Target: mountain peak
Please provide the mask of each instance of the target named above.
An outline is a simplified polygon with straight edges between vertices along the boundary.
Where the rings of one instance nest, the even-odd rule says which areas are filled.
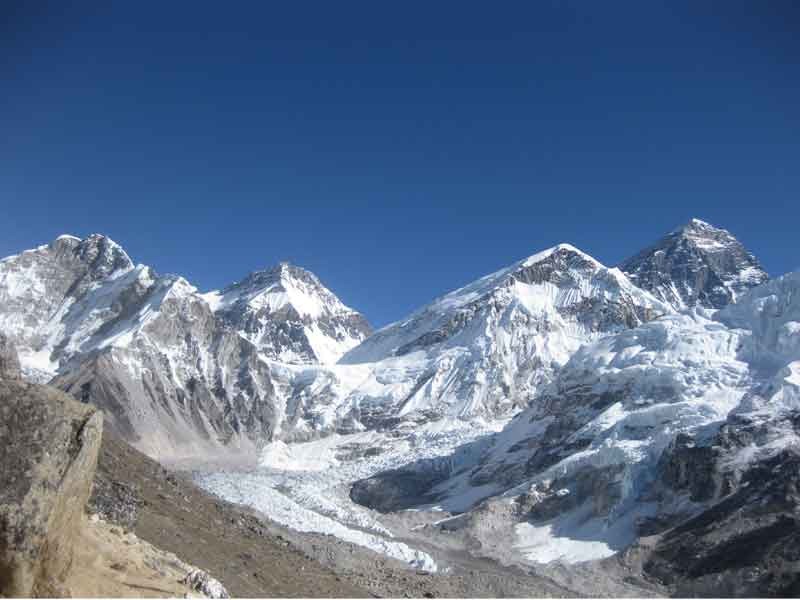
[[[703,220],[697,218],[693,218],[683,226],[678,228],[680,230],[706,230],[710,229],[719,231],[719,229],[707,222]]]
[[[705,221],[694,218],[682,226],[674,230],[670,235],[682,236],[693,240],[704,239],[719,239],[727,241],[731,243],[738,243],[738,241],[728,230],[717,227]]]
[[[312,272],[304,268],[287,261],[282,261],[272,270],[277,272],[282,280],[296,280],[303,281],[307,283],[321,288],[325,287],[316,275]]]
[[[57,237],[48,247],[57,253],[68,253],[75,257],[88,266],[93,280],[103,279],[120,270],[131,270],[134,266],[132,260],[121,246],[109,237],[99,233],[94,233],[83,239],[70,234],[63,234]]]
[[[714,226],[694,217],[686,224],[673,230],[654,244],[622,263],[619,268],[637,285],[651,292],[677,309],[696,306],[717,309],[733,302],[745,291],[768,280],[768,276],[756,259],[729,231]]]
[[[54,241],[54,243],[61,242],[74,242],[79,243],[83,240],[79,237],[75,236],[71,234],[62,234],[57,237]]]
[[[227,286],[219,293],[224,297],[227,304],[241,300],[248,302],[256,301],[265,294],[274,293],[290,293],[294,290],[305,296],[336,297],[322,283],[316,275],[312,272],[288,262],[283,261],[273,266],[262,270],[254,271],[241,280]]]
[[[284,261],[268,269],[253,272],[242,280],[217,291],[203,295],[213,311],[238,330],[243,337],[255,345],[269,357],[292,363],[333,363],[345,352],[366,338],[371,331],[369,324],[359,313],[348,307],[311,272],[288,262]]]
[[[521,261],[520,266],[530,266],[547,260],[555,256],[565,257],[572,256],[579,258],[586,262],[596,266],[603,267],[601,263],[588,254],[582,251],[571,244],[567,243],[560,243],[552,247],[537,253]]]
[[[94,278],[104,278],[119,270],[128,270],[134,267],[133,263],[122,247],[110,238],[101,234],[92,234],[80,242],[76,249],[76,253],[81,259],[90,264]]]

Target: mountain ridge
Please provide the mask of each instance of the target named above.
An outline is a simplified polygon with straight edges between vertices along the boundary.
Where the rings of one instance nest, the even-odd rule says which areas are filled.
[[[635,327],[677,310],[634,284],[621,269],[606,266],[568,242],[533,254],[438,298],[399,321],[372,333],[364,317],[345,305],[310,272],[285,262],[253,273],[221,289],[202,293],[179,275],[161,276],[146,265],[136,265],[116,242],[96,233],[83,239],[65,235],[44,246],[0,261],[0,324],[16,341],[26,373],[44,380],[58,372],[57,384],[86,401],[95,402],[112,414],[112,428],[155,456],[203,454],[227,449],[234,453],[249,452],[275,439],[300,440],[340,432],[409,427],[442,420],[494,419],[523,408],[582,345],[608,334]],[[40,292],[42,306],[26,302]]]

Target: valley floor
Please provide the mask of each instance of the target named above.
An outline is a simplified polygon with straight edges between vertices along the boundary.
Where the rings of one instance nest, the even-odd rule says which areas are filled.
[[[426,581],[435,595],[476,596],[651,596],[660,592],[644,582],[633,583],[628,573],[607,564],[601,568],[590,563],[575,565],[544,565],[527,562],[499,520],[496,525],[501,538],[489,553],[467,535],[446,531],[435,524],[452,518],[454,507],[465,507],[471,498],[460,496],[452,500],[383,513],[359,505],[349,498],[352,482],[413,463],[434,471],[458,469],[453,462],[481,449],[481,441],[506,423],[502,421],[466,426],[456,421],[430,424],[402,432],[395,431],[390,435],[373,431],[345,436],[336,435],[312,442],[288,445],[278,442],[264,449],[261,468],[244,471],[218,471],[194,474],[195,481],[205,489],[233,503],[248,506],[288,529],[288,536],[337,572],[347,571],[362,585],[367,584],[371,593],[401,595],[411,591],[409,579]],[[389,567],[381,584],[359,577],[364,560]],[[305,541],[310,534],[325,540],[322,545]],[[402,583],[399,588],[385,587],[398,576]],[[486,524],[491,526],[491,515],[485,515]]]
[[[209,475],[173,473],[113,436],[105,434],[90,508],[121,529],[122,537],[131,535],[203,570],[221,581],[233,597],[562,597],[615,595],[654,596],[652,588],[620,585],[617,580],[592,569],[547,570],[500,563],[474,555],[457,540],[426,535],[419,526],[442,517],[440,511],[408,511],[382,515],[363,509],[375,524],[393,533],[381,536],[395,544],[404,544],[435,561],[439,571],[433,573],[410,567],[406,562],[322,532],[299,532],[271,519],[269,514],[227,502],[193,484],[191,476],[203,479]]]

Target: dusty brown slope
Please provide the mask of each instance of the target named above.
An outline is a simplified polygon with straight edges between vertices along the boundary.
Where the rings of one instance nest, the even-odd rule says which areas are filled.
[[[184,582],[187,575],[194,569],[170,553],[161,550],[139,539],[133,533],[123,534],[120,529],[105,522],[91,519],[81,527],[79,535],[74,540],[74,559],[64,586],[63,595],[81,598],[105,598],[144,597],[153,598],[176,597],[203,597]]]
[[[269,532],[259,519],[246,511],[203,492],[184,476],[169,473],[159,464],[112,435],[106,434],[103,438],[91,508],[111,521],[119,523],[156,547],[174,553],[182,560],[207,571],[222,582],[233,597],[364,597],[368,595],[365,591],[347,582],[291,545],[288,541]]]

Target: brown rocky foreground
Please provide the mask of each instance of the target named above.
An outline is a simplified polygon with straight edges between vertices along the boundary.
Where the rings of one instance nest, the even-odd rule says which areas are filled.
[[[0,597],[42,597],[195,596],[228,597],[223,587],[204,572],[93,515],[89,519],[86,510],[95,476],[103,431],[103,414],[94,407],[80,403],[55,388],[28,383],[21,379],[16,353],[4,336],[0,335]]]

